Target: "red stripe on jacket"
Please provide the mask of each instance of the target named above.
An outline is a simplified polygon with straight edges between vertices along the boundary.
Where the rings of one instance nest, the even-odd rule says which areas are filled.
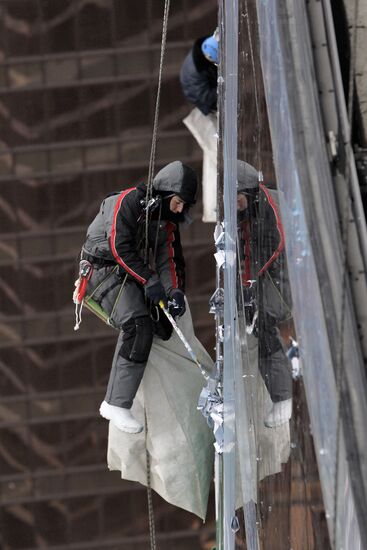
[[[116,229],[117,217],[122,204],[123,199],[132,191],[136,190],[136,187],[125,190],[121,193],[116,203],[114,210],[113,223],[111,232],[110,241],[111,250],[116,261],[131,275],[144,285],[147,282],[145,278],[142,277],[132,270],[122,259],[118,254],[115,243],[116,239]]]
[[[268,189],[262,184],[260,184],[260,187],[265,194],[271,207],[272,207],[276,220],[277,228],[280,238],[280,240],[277,248],[270,258],[260,270],[258,273],[259,276],[263,274],[276,259],[280,254],[283,250],[285,246],[285,238],[283,226],[280,217],[277,207]]]
[[[176,271],[176,268],[174,260],[174,252],[173,243],[175,239],[174,232],[176,228],[175,224],[171,222],[166,222],[167,234],[167,246],[168,250],[169,266],[171,277],[173,288],[178,288],[178,279]]]

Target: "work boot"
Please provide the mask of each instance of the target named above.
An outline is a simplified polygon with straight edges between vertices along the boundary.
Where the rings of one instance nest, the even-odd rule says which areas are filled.
[[[117,428],[124,432],[131,433],[139,433],[143,430],[143,426],[134,418],[129,409],[124,408],[108,404],[105,400],[101,404],[99,411],[101,416],[106,419],[111,421]]]
[[[291,417],[292,413],[292,400],[291,398],[284,401],[273,403],[272,407],[270,411],[264,421],[265,426],[271,428],[277,427],[289,421]]]

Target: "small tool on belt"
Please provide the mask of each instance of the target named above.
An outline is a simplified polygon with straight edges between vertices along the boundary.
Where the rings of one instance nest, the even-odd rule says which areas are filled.
[[[82,320],[81,316],[84,298],[89,280],[90,280],[93,270],[93,266],[89,261],[85,260],[81,260],[79,264],[79,277],[75,283],[75,289],[73,295],[73,301],[75,304],[75,312],[76,322],[74,328],[76,332],[79,328]]]

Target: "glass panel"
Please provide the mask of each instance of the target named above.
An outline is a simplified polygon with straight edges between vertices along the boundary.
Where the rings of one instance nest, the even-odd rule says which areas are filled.
[[[238,290],[239,327],[242,347],[243,389],[239,389],[238,416],[246,420],[247,450],[240,457],[239,463],[242,480],[242,490],[248,549],[255,550],[261,549],[282,550],[286,548],[330,548],[325,512],[308,413],[306,397],[297,357],[291,358],[296,352],[297,337],[293,317],[293,305],[285,244],[287,237],[284,228],[281,205],[283,198],[276,179],[263,84],[256,5],[240,0],[240,12],[246,15],[240,19],[239,50],[239,106],[238,177],[238,253],[239,257]],[[240,449],[244,445],[245,435],[239,429],[241,422],[237,426]],[[254,500],[255,516],[248,515],[248,507]],[[258,538],[249,536],[256,522]],[[241,412],[240,407],[246,407],[247,419]],[[251,487],[255,477],[258,481],[255,488]]]
[[[16,153],[14,161],[15,165],[15,172],[17,176],[22,177],[32,176],[34,173],[47,171],[47,153],[44,151],[37,151],[33,152]]]
[[[0,87],[6,87],[7,85],[6,68],[4,65],[0,65]]]
[[[90,56],[86,57],[81,60],[81,78],[85,79],[89,79],[106,77],[110,77],[114,76],[114,54],[99,56]]]
[[[77,148],[61,148],[63,149],[54,150],[50,152],[50,167],[53,172],[73,171],[82,169],[83,165],[83,157],[81,149]]]
[[[0,152],[0,175],[3,176],[11,174],[13,171],[13,159],[11,154],[5,151]]]
[[[78,66],[79,68],[78,59],[61,59],[46,61],[45,60],[44,65],[45,77],[47,84],[55,84],[57,83],[64,84],[68,82],[72,82],[79,79]]]
[[[15,63],[12,65],[8,65],[8,80],[10,88],[19,88],[39,85],[43,83],[44,77],[41,63]]]
[[[96,166],[101,165],[112,164],[118,162],[118,149],[116,144],[108,144],[104,146],[101,145],[97,147],[87,147],[85,154],[85,161],[87,166]]]

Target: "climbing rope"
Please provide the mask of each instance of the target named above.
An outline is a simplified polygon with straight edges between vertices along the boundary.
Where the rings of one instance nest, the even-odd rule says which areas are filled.
[[[152,139],[150,156],[146,196],[145,204],[146,208],[145,215],[145,255],[144,253],[145,262],[148,263],[148,257],[149,245],[148,241],[149,223],[149,203],[152,198],[153,178],[155,162],[156,148],[161,90],[164,55],[165,53],[169,11],[170,5],[170,0],[165,0],[163,20],[160,60],[156,100]],[[147,485],[148,515],[149,521],[150,543],[151,550],[156,550],[156,538],[151,483],[151,463],[147,443],[148,424],[147,422],[146,410],[144,406],[145,426],[145,439],[146,461]]]
[[[151,550],[156,550],[156,538],[155,527],[154,512],[152,496],[151,481],[151,462],[147,442],[148,426],[146,413],[146,409],[144,407],[145,432],[145,439],[146,461],[147,483],[148,516],[150,537],[150,544]]]
[[[145,232],[145,261],[148,262],[148,237],[149,215],[149,202],[152,198],[153,179],[155,164],[156,146],[157,138],[160,103],[161,90],[163,67],[164,58],[166,46],[166,40],[168,24],[168,19],[170,4],[170,0],[165,0],[161,46],[159,71],[158,80],[156,102],[152,138],[151,150],[150,155],[148,176],[146,196],[146,209]]]

